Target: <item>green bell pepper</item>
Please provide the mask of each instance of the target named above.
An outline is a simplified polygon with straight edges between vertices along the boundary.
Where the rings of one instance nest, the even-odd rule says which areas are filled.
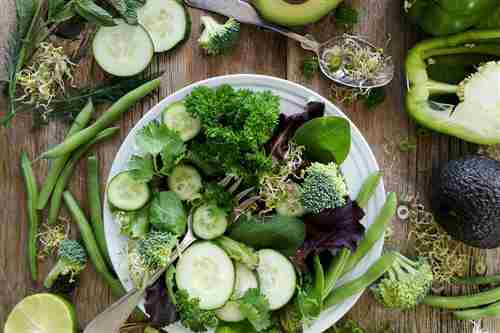
[[[500,21],[496,20],[492,13],[500,9],[500,0],[405,0],[404,8],[411,20],[429,34],[437,36],[448,35],[462,32],[472,27],[487,28],[495,28],[500,27]],[[499,10],[496,17],[500,16]]]
[[[422,41],[409,51],[405,65],[408,88],[406,96],[406,110],[415,121],[424,126],[439,132],[460,138],[473,143],[482,144],[500,144],[500,78],[500,61],[491,61],[500,59],[500,30],[475,30],[447,37],[441,37]],[[448,60],[455,57],[460,61],[464,57],[474,59],[482,59],[489,58],[485,64],[478,67],[482,61],[476,64],[475,73],[464,77],[459,84],[438,81],[430,77],[428,69],[429,64],[436,66],[437,60],[444,57]],[[451,97],[454,102],[443,102],[443,97]]]

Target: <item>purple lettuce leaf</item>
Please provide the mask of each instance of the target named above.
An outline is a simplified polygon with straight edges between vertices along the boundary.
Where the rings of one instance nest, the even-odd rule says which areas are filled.
[[[168,293],[164,278],[161,277],[151,286],[146,289],[145,298],[145,309],[150,321],[150,325],[156,327],[163,327],[169,324],[176,322],[179,318],[176,311],[176,307],[170,299]]]
[[[327,250],[334,251],[344,248],[348,248],[354,251],[365,232],[365,228],[360,222],[365,214],[356,202],[349,199],[343,207],[331,209],[327,209],[317,214],[307,214],[302,218],[306,226],[306,239],[303,245],[297,252],[293,259],[297,266],[300,268],[305,268],[305,261],[310,254],[318,254]]]
[[[267,153],[279,160],[283,160],[288,150],[288,145],[290,140],[301,126],[312,119],[322,117],[325,112],[325,104],[321,102],[313,101],[307,103],[304,111],[299,113],[287,114],[281,113],[280,115],[278,124],[271,139],[267,142],[265,146]]]

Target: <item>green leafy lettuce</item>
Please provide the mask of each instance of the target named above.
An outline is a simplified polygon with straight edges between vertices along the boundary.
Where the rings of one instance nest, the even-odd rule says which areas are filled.
[[[155,194],[150,204],[149,209],[150,223],[156,228],[162,231],[166,231],[179,236],[185,233],[187,225],[187,215],[180,199],[174,192],[168,191],[163,191]]]

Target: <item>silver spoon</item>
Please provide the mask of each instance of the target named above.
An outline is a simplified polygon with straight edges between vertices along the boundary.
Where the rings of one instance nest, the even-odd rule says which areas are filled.
[[[333,38],[324,43],[320,43],[307,36],[302,35],[264,21],[258,14],[252,5],[242,0],[184,0],[187,5],[233,18],[242,23],[250,24],[265,28],[281,34],[299,42],[303,49],[314,52],[318,58],[321,70],[325,76],[339,84],[354,88],[368,89],[385,86],[390,83],[394,75],[394,66],[392,58],[382,53],[382,59],[383,67],[375,77],[368,79],[353,79],[341,68],[332,72],[328,67],[325,58],[327,51],[333,47],[342,45],[346,39],[376,53],[380,53],[380,49],[360,37],[345,35]]]
[[[151,286],[153,284],[162,276],[165,271],[179,256],[182,253],[197,239],[192,231],[192,210],[188,217],[188,230],[178,247],[171,257],[168,265],[159,270],[149,279],[145,282],[142,288],[134,288],[109,307],[90,322],[85,329],[83,333],[119,333],[120,329],[139,303],[143,296],[147,287]]]

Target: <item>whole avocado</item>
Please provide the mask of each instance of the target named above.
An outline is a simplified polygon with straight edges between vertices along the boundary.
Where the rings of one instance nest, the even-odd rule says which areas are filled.
[[[437,221],[453,238],[471,246],[481,248],[495,248],[500,246],[500,162],[480,155],[472,155],[451,161],[441,170],[439,179],[436,185],[433,201],[434,213]]]

